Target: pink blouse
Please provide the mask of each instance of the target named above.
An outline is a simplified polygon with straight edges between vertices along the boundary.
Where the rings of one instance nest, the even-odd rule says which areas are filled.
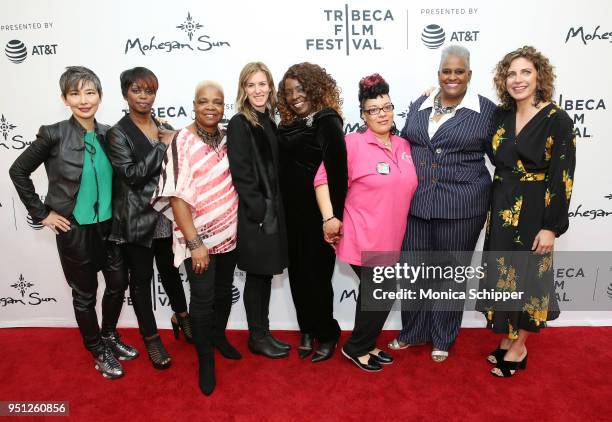
[[[378,252],[394,252],[393,256],[397,257],[405,234],[410,203],[417,186],[417,178],[408,142],[397,136],[391,135],[392,152],[382,147],[372,131],[368,129],[365,133],[353,133],[346,135],[348,174],[348,191],[345,203],[343,218],[343,232],[336,251],[338,258],[347,263],[357,265],[364,265],[363,253]],[[316,187],[327,183],[327,174],[322,163],[315,177],[314,186]],[[368,258],[368,267],[373,262]]]
[[[175,141],[167,150],[163,164],[157,189],[152,198],[153,207],[173,221],[173,242],[174,264],[177,268],[190,255],[184,236],[174,220],[170,202],[171,197],[180,198],[189,205],[194,225],[198,233],[209,250],[209,254],[218,254],[232,251],[236,246],[238,197],[232,182],[227,155],[227,149],[225,131],[220,127],[223,137],[217,150],[206,144],[198,137],[185,128],[180,131]]]

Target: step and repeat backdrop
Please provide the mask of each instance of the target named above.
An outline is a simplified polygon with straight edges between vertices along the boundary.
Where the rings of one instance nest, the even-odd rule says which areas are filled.
[[[39,126],[68,118],[68,113],[60,98],[58,80],[66,65],[84,65],[96,71],[103,83],[103,101],[97,116],[99,121],[113,125],[128,111],[119,86],[119,72],[138,65],[155,71],[160,81],[154,112],[177,128],[189,124],[193,117],[192,102],[195,85],[204,78],[219,81],[226,91],[225,120],[233,116],[239,71],[248,61],[263,61],[269,66],[278,82],[289,65],[305,61],[318,63],[334,76],[342,89],[346,133],[360,126],[356,88],[360,78],[376,71],[388,80],[396,110],[396,124],[401,128],[409,105],[425,88],[436,84],[440,52],[445,45],[460,44],[471,50],[472,89],[497,102],[492,85],[493,68],[505,53],[527,44],[540,49],[556,67],[557,78],[555,100],[573,118],[576,129],[578,157],[569,232],[558,241],[557,250],[578,252],[556,262],[557,294],[563,305],[576,299],[573,295],[592,296],[595,307],[586,303],[562,314],[556,325],[612,325],[612,261],[606,251],[612,250],[612,125],[611,121],[612,93],[609,70],[612,66],[612,13],[606,0],[575,2],[517,0],[511,4],[485,1],[344,1],[314,0],[298,3],[275,1],[129,1],[109,0],[92,4],[75,0],[30,0],[5,4],[0,22],[0,181],[0,326],[75,326],[70,292],[62,273],[52,232],[34,223],[19,200],[7,174],[11,163],[34,139]],[[338,262],[334,277],[335,313],[344,330],[353,326],[357,281],[349,267]],[[277,329],[298,329],[287,278],[285,274],[274,279],[271,309],[271,326]],[[171,309],[156,272],[152,285],[155,310],[160,327],[169,327]],[[236,270],[231,328],[247,328],[241,297],[245,275]],[[48,186],[43,166],[32,175],[38,193],[44,198]],[[120,321],[123,326],[137,326],[128,294]],[[484,318],[472,311],[465,311],[464,326],[484,326]],[[392,313],[386,325],[390,329],[400,327],[399,313]]]

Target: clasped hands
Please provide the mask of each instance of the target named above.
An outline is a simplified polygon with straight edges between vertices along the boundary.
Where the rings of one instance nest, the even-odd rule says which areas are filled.
[[[334,217],[324,223],[323,224],[323,233],[324,239],[335,251],[338,243],[342,235],[342,231],[343,223],[337,218]]]

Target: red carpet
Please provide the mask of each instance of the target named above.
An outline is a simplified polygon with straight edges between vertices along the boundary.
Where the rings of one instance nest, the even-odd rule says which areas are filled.
[[[495,338],[485,329],[463,329],[446,363],[438,364],[431,361],[428,346],[394,352],[396,362],[379,373],[364,373],[338,353],[331,360],[316,365],[298,359],[294,349],[289,358],[274,361],[250,354],[246,347],[246,332],[232,331],[228,336],[244,356],[242,361],[228,361],[217,355],[217,388],[212,396],[204,397],[196,385],[196,354],[186,342],[174,340],[170,331],[163,331],[162,336],[173,358],[173,366],[164,372],[153,369],[135,329],[121,330],[125,341],[138,347],[143,355],[135,361],[125,363],[126,376],[116,381],[104,380],[93,368],[90,356],[84,351],[77,329],[0,329],[1,356],[0,361],[0,400],[43,400],[70,401],[70,417],[75,420],[172,421],[353,421],[433,419],[458,420],[610,420],[612,413],[612,327],[575,327],[571,328],[549,328],[529,339],[529,366],[511,379],[497,379],[489,375],[490,366],[483,357],[495,347]],[[278,337],[295,345],[299,338],[297,332],[277,332]],[[381,346],[392,338],[395,332],[384,332],[379,341]]]

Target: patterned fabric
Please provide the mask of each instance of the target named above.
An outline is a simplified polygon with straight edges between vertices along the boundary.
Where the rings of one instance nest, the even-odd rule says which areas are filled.
[[[420,109],[426,97],[419,98],[411,105],[401,136],[410,142],[411,151],[418,178],[418,186],[411,203],[410,214],[425,219],[461,219],[485,215],[488,209],[491,178],[485,164],[484,156],[487,146],[491,142],[493,114],[496,108],[493,102],[479,95],[479,112],[467,107],[457,109],[454,116],[443,123],[431,139],[428,133],[430,122],[431,108]]]
[[[227,158],[227,148],[224,130],[220,128],[224,137],[216,150],[203,142],[199,137],[184,128],[179,132],[176,139],[168,149],[163,163],[158,186],[152,198],[153,207],[174,222],[173,227],[173,237],[174,265],[178,267],[184,260],[190,257],[190,253],[186,245],[184,236],[176,224],[170,204],[170,197],[180,198],[189,205],[196,230],[209,250],[209,254],[218,254],[228,252],[236,248],[238,197],[233,185]]]
[[[504,333],[511,339],[517,338],[519,328],[536,333],[549,321],[558,317],[559,309],[554,284],[552,255],[534,255],[531,250],[535,237],[541,229],[554,231],[557,237],[563,234],[569,227],[568,210],[572,192],[576,155],[575,138],[572,119],[560,108],[553,103],[542,108],[517,134],[515,126],[516,116],[513,110],[499,110],[495,117],[494,135],[490,141],[496,167],[484,246],[487,277],[481,280],[481,289],[522,293],[522,298],[514,301],[498,302],[483,299],[477,303],[477,309],[486,315],[489,327],[498,333]]]
[[[166,238],[172,236],[172,222],[166,217],[160,213],[154,230],[153,239],[159,239]],[[154,147],[159,141],[155,139],[148,139],[149,143]]]

